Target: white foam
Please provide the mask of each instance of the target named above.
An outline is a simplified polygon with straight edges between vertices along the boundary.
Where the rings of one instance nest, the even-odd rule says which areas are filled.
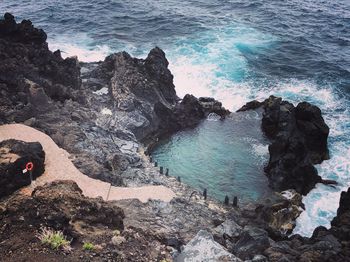
[[[49,49],[53,51],[59,49],[63,53],[61,53],[63,58],[74,56],[78,57],[79,61],[84,62],[89,62],[104,61],[105,57],[112,53],[112,50],[106,45],[92,45],[93,40],[85,34],[78,34],[73,37],[71,36],[60,36],[59,38],[51,39],[49,37],[48,41]],[[73,39],[77,39],[80,41],[73,42]]]
[[[254,154],[261,157],[264,157],[268,156],[268,145],[258,144],[254,144],[252,145]]]
[[[282,191],[281,194],[284,198],[290,200],[294,197],[295,193],[289,190],[284,190],[286,191]]]
[[[231,110],[235,110],[239,108],[253,95],[252,90],[242,81],[249,70],[247,61],[243,54],[247,50],[254,50],[262,47],[266,48],[277,40],[271,35],[267,34],[263,34],[256,30],[237,23],[225,24],[221,27],[217,27],[213,30],[203,33],[192,39],[182,39],[177,44],[177,48],[169,50],[167,53],[170,61],[169,67],[174,76],[174,82],[178,95],[181,97],[188,93],[198,96],[209,96],[214,97],[222,102],[225,107]]]
[[[237,84],[223,78],[219,78],[215,76],[215,72],[219,70],[215,65],[210,63],[197,65],[192,63],[191,59],[184,56],[170,62],[169,67],[174,76],[174,83],[178,96],[182,97],[186,94],[190,93],[197,97],[204,96],[214,97],[218,100],[222,102],[223,106],[233,111],[238,109],[249,100],[246,98],[251,96],[250,89],[244,84]]]

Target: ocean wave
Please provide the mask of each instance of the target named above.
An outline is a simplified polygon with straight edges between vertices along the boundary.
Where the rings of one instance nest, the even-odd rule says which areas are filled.
[[[106,45],[92,45],[93,40],[85,34],[81,34],[76,37],[80,41],[73,42],[70,36],[63,36],[57,37],[53,39],[49,38],[48,43],[50,50],[54,51],[60,49],[63,58],[74,56],[78,57],[79,61],[84,62],[93,62],[104,61],[105,57],[112,53],[112,49]]]

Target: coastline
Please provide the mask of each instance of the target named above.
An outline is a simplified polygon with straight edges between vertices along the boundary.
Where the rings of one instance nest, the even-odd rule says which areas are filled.
[[[194,193],[194,189],[187,185],[180,183],[174,178],[162,176],[145,155],[154,145],[146,142],[146,151],[142,149],[141,141],[151,137],[158,139],[164,135],[168,136],[176,131],[195,126],[210,113],[214,112],[224,116],[228,113],[218,101],[209,98],[199,99],[189,95],[179,102],[175,90],[164,52],[158,48],[152,49],[147,59],[136,59],[124,52],[111,55],[98,65],[91,63],[91,70],[85,70],[84,75],[80,76],[80,64],[75,58],[63,60],[58,52],[51,53],[47,48],[43,32],[35,30],[28,23],[24,23],[25,29],[30,29],[33,37],[26,39],[27,35],[20,35],[19,40],[5,39],[5,48],[13,48],[6,45],[12,41],[28,41],[47,54],[47,58],[55,63],[61,75],[53,77],[48,74],[41,75],[33,69],[27,77],[36,76],[31,79],[24,80],[23,85],[29,92],[29,99],[21,105],[22,109],[17,111],[15,106],[18,100],[11,101],[5,96],[7,110],[1,120],[2,124],[9,122],[22,122],[46,133],[61,147],[67,150],[74,158],[74,163],[81,172],[116,185],[143,185],[147,184],[164,185],[171,188],[178,196],[168,204],[152,200],[145,203],[133,200],[125,200],[115,203],[127,213],[123,223],[131,227],[136,225],[144,231],[152,230],[154,235],[161,234],[162,243],[169,241],[169,236],[176,235],[177,241],[167,254],[179,252],[181,246],[190,241],[204,227],[214,235],[214,239],[236,255],[244,259],[253,259],[251,252],[257,255],[272,247],[272,240],[277,242],[283,240],[287,241],[287,236],[291,231],[301,201],[299,197],[288,199],[278,198],[263,205],[249,205],[238,208],[230,207],[210,198],[204,200],[200,192]],[[256,242],[252,250],[245,252],[245,240],[248,235]],[[279,110],[285,106],[280,99],[270,98],[266,103],[270,103]],[[228,232],[224,224],[230,223],[230,231],[234,226],[238,232]],[[109,92],[100,94],[93,93],[106,87]],[[276,218],[276,213],[287,212],[287,220],[284,216]],[[28,46],[29,52],[37,52]],[[23,48],[21,43],[14,48]],[[8,14],[6,20],[12,21]],[[53,83],[54,89],[47,82]],[[300,192],[306,192],[303,187]],[[66,74],[72,77],[65,78]]]

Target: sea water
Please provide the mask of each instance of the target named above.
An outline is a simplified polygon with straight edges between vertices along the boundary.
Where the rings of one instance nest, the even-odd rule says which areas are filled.
[[[326,122],[330,127],[329,147],[331,158],[316,167],[323,178],[337,180],[339,184],[335,188],[318,184],[303,200],[306,209],[299,218],[294,232],[309,236],[317,225],[328,227],[337,210],[340,192],[350,186],[349,160],[350,156],[350,114],[349,110],[350,76],[350,2],[341,0],[328,1],[302,0],[279,1],[275,0],[190,0],[186,1],[164,0],[132,1],[110,0],[31,0],[21,1],[11,0],[0,2],[0,10],[11,12],[19,19],[31,19],[35,25],[45,29],[49,36],[48,40],[50,49],[61,49],[64,56],[77,55],[81,61],[103,60],[105,56],[113,52],[125,50],[136,56],[145,57],[150,49],[157,45],[166,52],[179,96],[189,93],[199,96],[212,96],[222,101],[227,108],[234,111],[251,99],[263,99],[271,95],[280,96],[296,104],[301,101],[307,101],[315,104],[321,108]],[[184,180],[200,189],[206,185],[213,194],[218,191],[217,198],[222,198],[221,188],[226,188],[228,194],[240,194],[246,198],[252,195],[252,200],[265,194],[266,186],[261,169],[267,156],[265,141],[255,139],[257,134],[246,130],[254,141],[244,142],[245,133],[234,129],[233,119],[224,122],[206,121],[194,130],[177,134],[157,149],[160,162],[170,166],[173,158],[182,152],[189,159],[180,159],[181,165],[172,169],[180,171]],[[259,148],[262,158],[257,157],[253,144]],[[202,169],[203,163],[212,168],[208,171]],[[196,149],[201,148],[200,154],[194,154]],[[244,179],[249,177],[249,183]],[[245,197],[243,192],[249,192]]]
[[[169,174],[176,177],[181,176],[181,181],[193,185],[201,194],[206,188],[208,195],[222,201],[228,196],[231,202],[236,195],[241,203],[256,201],[264,197],[269,197],[271,193],[268,187],[268,182],[263,170],[263,166],[268,162],[268,140],[263,136],[260,126],[261,112],[249,111],[250,112],[234,113],[222,121],[217,115],[211,115],[197,127],[193,129],[184,130],[161,142],[152,153],[153,158],[158,161],[159,165],[169,168]]]

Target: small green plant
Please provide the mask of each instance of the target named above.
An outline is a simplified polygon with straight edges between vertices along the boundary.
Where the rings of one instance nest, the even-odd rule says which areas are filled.
[[[49,245],[52,249],[57,250],[61,248],[65,250],[69,250],[71,249],[70,245],[70,241],[67,240],[62,231],[57,231],[50,229],[46,228],[42,228],[40,233],[37,236],[40,240],[42,244]]]
[[[85,242],[83,245],[83,249],[89,251],[96,249],[95,248],[95,247],[92,243],[88,242]]]

